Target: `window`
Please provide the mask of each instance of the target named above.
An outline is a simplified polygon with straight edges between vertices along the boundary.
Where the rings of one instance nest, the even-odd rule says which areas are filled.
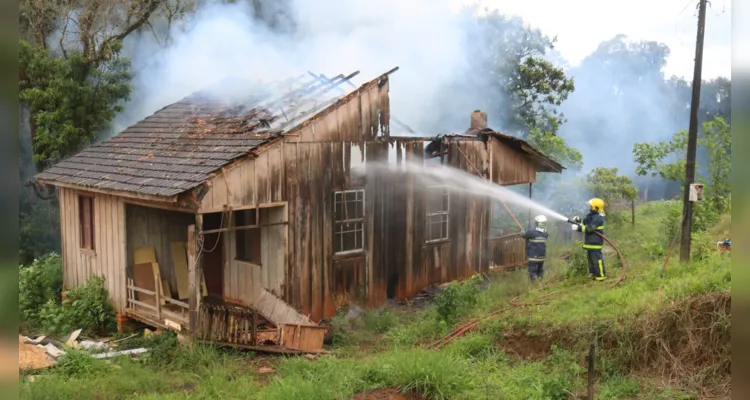
[[[80,227],[80,249],[95,250],[94,235],[94,216],[93,197],[88,196],[79,195],[78,200],[79,221]]]
[[[334,191],[334,253],[338,254],[347,252],[364,250],[364,237],[365,193],[363,189],[358,190]]]
[[[258,227],[254,228],[247,228],[239,229],[234,231],[235,241],[235,248],[236,252],[235,257],[237,260],[259,265],[261,265],[261,229]],[[240,210],[234,212],[234,228],[252,226],[257,226],[256,213],[254,208],[249,210]]]
[[[449,203],[449,193],[447,187],[427,187],[426,192],[425,242],[432,242],[448,239],[448,225]]]

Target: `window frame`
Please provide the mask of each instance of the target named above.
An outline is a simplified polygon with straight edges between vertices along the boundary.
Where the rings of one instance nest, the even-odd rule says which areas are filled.
[[[233,211],[232,221],[234,248],[234,260],[240,262],[255,265],[262,267],[262,236],[261,227],[259,223],[259,209],[253,208],[252,209],[236,210]],[[243,220],[244,225],[236,225],[237,218],[242,215],[247,215],[247,218],[253,219],[255,217],[254,221]],[[251,256],[248,258],[245,253],[247,249],[245,246],[248,236],[251,236],[250,251]],[[253,241],[253,237],[256,237],[258,242],[257,251],[257,256],[255,252],[256,248],[252,245]],[[244,227],[255,226],[252,228],[246,228]],[[241,253],[240,248],[243,249]]]
[[[79,249],[83,251],[94,252],[96,251],[95,229],[95,213],[94,198],[92,195],[82,194],[78,194],[77,198],[78,202],[77,207],[78,207],[79,239]],[[90,243],[87,244],[86,235],[88,229]],[[88,213],[85,212],[85,204],[88,202]],[[86,214],[88,214],[88,227],[86,223]]]
[[[451,202],[450,189],[444,185],[437,185],[433,186],[427,186],[425,189],[425,212],[424,227],[425,231],[424,235],[425,239],[424,242],[427,244],[444,242],[450,240],[450,216]],[[434,190],[442,190],[441,197],[446,197],[446,207],[440,211],[429,211],[428,207],[430,196],[434,194],[430,192]],[[445,232],[443,236],[434,239],[431,235],[431,227],[438,224],[442,225],[444,223],[445,225]],[[442,217],[438,220],[435,220],[434,217]],[[446,219],[443,222],[442,218]]]
[[[358,188],[356,189],[334,190],[333,197],[333,238],[332,243],[334,255],[344,255],[360,253],[366,251],[365,237],[366,215],[366,192],[364,188]],[[362,208],[362,215],[358,218],[350,218],[339,220],[337,219],[336,210],[337,205],[341,204],[345,207],[348,202],[346,196],[350,193],[356,193],[355,199],[352,203],[361,202]],[[344,237],[348,234],[354,234],[354,242],[356,247],[356,236],[360,235],[361,247],[350,249],[344,249]],[[350,224],[354,225],[353,229],[344,230],[338,231],[338,227]],[[357,197],[361,194],[361,198]],[[361,228],[357,229],[358,225]]]

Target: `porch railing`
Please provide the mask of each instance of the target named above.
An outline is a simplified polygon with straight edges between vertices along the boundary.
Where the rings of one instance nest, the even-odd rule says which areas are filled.
[[[159,275],[154,275],[154,286],[156,290],[150,290],[138,287],[134,283],[133,278],[127,278],[127,307],[130,313],[137,319],[145,319],[145,322],[150,322],[162,327],[175,330],[180,330],[189,325],[189,306],[187,303],[161,295],[161,280]],[[153,304],[143,301],[137,299],[136,293],[140,293],[144,295],[153,297]]]
[[[526,243],[520,233],[515,233],[494,238],[490,238],[488,247],[491,268],[504,269],[508,269],[521,266],[526,263]]]

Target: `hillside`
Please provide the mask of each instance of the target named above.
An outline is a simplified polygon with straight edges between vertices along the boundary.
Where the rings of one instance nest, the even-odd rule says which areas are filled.
[[[124,357],[109,364],[72,350],[54,368],[37,374],[31,383],[23,376],[22,399],[114,398],[173,399],[412,399],[551,399],[584,398],[586,391],[586,357],[591,343],[596,343],[595,386],[598,399],[687,399],[708,396],[727,397],[730,392],[730,255],[717,253],[715,243],[729,235],[729,216],[723,217],[709,232],[695,235],[693,263],[680,266],[676,249],[666,269],[661,269],[674,231],[673,216],[680,203],[655,201],[638,207],[635,226],[628,221],[606,230],[626,258],[626,279],[613,287],[622,270],[614,252],[606,252],[609,281],[593,284],[580,274],[585,256],[576,244],[556,245],[552,249],[545,284],[529,284],[525,270],[495,274],[486,282],[479,277],[463,283],[451,285],[431,300],[375,311],[343,313],[333,321],[332,354],[315,358],[266,356],[216,349],[208,346],[180,347],[171,333],[123,341],[123,347],[150,346],[149,354],[132,360]],[[477,319],[476,327],[437,350],[425,348],[461,325]],[[261,367],[271,368],[271,372],[259,373]]]

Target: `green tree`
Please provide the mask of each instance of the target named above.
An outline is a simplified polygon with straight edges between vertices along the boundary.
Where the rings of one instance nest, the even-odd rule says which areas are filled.
[[[469,40],[478,43],[488,43],[487,51],[479,53],[472,62],[483,83],[477,90],[478,95],[484,97],[491,114],[502,116],[502,130],[528,140],[549,156],[570,169],[581,168],[582,154],[566,144],[557,134],[566,117],[560,112],[560,106],[576,88],[573,80],[565,75],[564,70],[546,59],[550,51],[554,50],[556,38],[545,35],[539,30],[524,26],[523,20],[517,17],[506,17],[496,10],[484,14],[476,19],[476,24],[469,34]]]
[[[528,141],[537,149],[546,155],[550,156],[569,170],[577,171],[582,167],[583,159],[581,152],[572,147],[568,146],[563,138],[554,134],[542,132],[539,128],[534,128],[529,132]],[[546,174],[539,179],[550,175]]]
[[[482,43],[488,43],[488,51],[478,54],[475,63],[478,73],[492,78],[485,93],[493,113],[506,116],[505,129],[511,133],[525,138],[533,128],[537,128],[543,133],[555,134],[565,118],[559,111],[559,107],[575,88],[574,81],[566,76],[563,69],[556,66],[544,58],[549,51],[553,50],[556,39],[545,35],[538,29],[533,29],[523,25],[523,20],[517,17],[506,17],[496,10],[478,17],[474,36],[470,39]]]
[[[631,179],[628,176],[618,175],[618,168],[596,168],[587,174],[586,183],[590,192],[605,201],[605,204],[614,204],[618,201],[625,200],[629,202],[634,200],[638,197],[638,192]]]
[[[722,213],[728,210],[730,193],[729,180],[731,169],[731,132],[730,125],[720,116],[704,123],[698,139],[698,147],[706,152],[707,166],[704,173],[696,170],[696,181],[707,185],[706,192],[706,199],[709,207],[716,213]],[[638,175],[645,175],[660,176],[664,179],[677,181],[684,185],[685,173],[685,160],[687,148],[687,132],[682,130],[675,133],[670,141],[657,143],[636,143],[633,149],[634,159],[637,164],[636,171]]]
[[[110,122],[121,109],[120,102],[129,98],[130,86],[129,60],[118,57],[119,43],[112,44],[113,54],[93,68],[80,52],[69,53],[67,58],[62,56],[52,57],[45,48],[22,40],[20,46],[20,65],[22,72],[22,78],[20,82],[20,101],[29,107],[32,131],[32,143],[35,161],[45,166],[58,161],[67,155],[90,143]]]

